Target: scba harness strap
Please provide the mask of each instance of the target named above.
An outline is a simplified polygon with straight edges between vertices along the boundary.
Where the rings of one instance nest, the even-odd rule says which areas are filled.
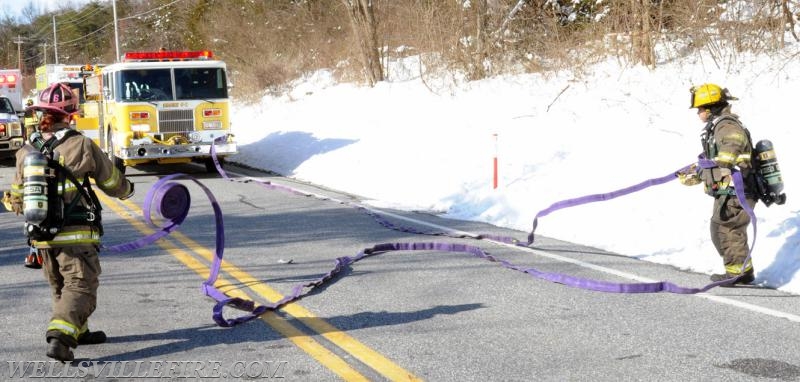
[[[31,145],[39,151],[27,155],[42,155],[46,166],[41,172],[47,187],[46,197],[47,209],[46,217],[41,221],[35,222],[27,221],[25,231],[31,239],[39,241],[47,241],[51,240],[68,225],[88,225],[96,228],[101,236],[103,233],[101,219],[101,205],[87,177],[84,177],[83,181],[78,180],[73,173],[59,162],[55,149],[67,139],[81,133],[68,128],[57,131],[51,138],[45,140],[39,132],[32,134],[30,139]],[[67,191],[67,180],[74,185],[79,194],[68,205],[64,206],[63,194]],[[78,205],[83,198],[85,205]],[[25,192],[31,191],[26,187]]]
[[[702,135],[701,140],[704,151],[704,158],[718,160],[720,153],[718,149],[715,134],[716,127],[725,121],[730,121],[742,129],[750,151],[734,157],[729,153],[726,162],[738,165],[746,161],[750,166],[745,176],[743,173],[743,183],[747,186],[746,195],[751,198],[757,198],[767,206],[774,204],[785,204],[786,196],[783,192],[784,185],[772,142],[766,138],[757,142],[753,140],[750,132],[739,119],[732,115],[722,115],[709,122],[706,126]],[[719,180],[710,184],[706,183],[706,192],[713,196],[733,196],[737,195],[732,182]],[[713,171],[713,167],[707,170]]]
[[[756,197],[749,191],[755,189],[757,165],[753,154],[754,144],[749,131],[739,119],[732,115],[721,115],[708,122],[704,129],[701,139],[704,158],[716,160],[721,153],[717,144],[716,134],[716,130],[719,125],[726,121],[730,122],[739,127],[743,132],[746,139],[746,145],[749,146],[750,151],[742,154],[735,158],[731,157],[727,159],[737,165],[742,162],[746,161],[750,166],[748,171],[748,175],[743,177],[743,181],[750,186],[746,189],[748,197]],[[706,180],[705,186],[706,188],[706,193],[712,196],[736,196],[737,192],[733,188],[733,179],[728,180],[718,179]],[[703,169],[711,171],[719,166],[716,165]]]

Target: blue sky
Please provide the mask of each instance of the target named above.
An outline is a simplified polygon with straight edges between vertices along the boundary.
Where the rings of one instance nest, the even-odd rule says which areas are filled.
[[[77,7],[90,2],[92,0],[0,0],[0,10],[3,14],[10,15],[16,18],[21,16],[21,10],[31,4],[38,8],[42,13],[67,7]]]

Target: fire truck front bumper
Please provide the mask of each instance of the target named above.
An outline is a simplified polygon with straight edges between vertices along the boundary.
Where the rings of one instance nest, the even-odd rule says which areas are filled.
[[[118,158],[125,160],[157,160],[182,158],[191,159],[196,159],[210,157],[212,144],[211,142],[201,142],[181,144],[138,143],[134,140],[133,144],[129,147],[125,148],[120,148],[118,152]],[[226,142],[214,143],[214,148],[215,154],[221,157],[232,155],[238,152],[237,143],[230,141]]]

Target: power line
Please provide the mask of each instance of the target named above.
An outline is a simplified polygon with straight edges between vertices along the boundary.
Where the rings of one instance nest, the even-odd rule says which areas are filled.
[[[122,21],[137,18],[157,11],[163,8],[170,6],[184,0],[174,0],[174,1],[156,8],[136,14],[123,18],[121,18],[117,21]],[[100,27],[94,31],[86,34],[75,39],[63,42],[59,42],[58,45],[63,45],[78,41],[87,37],[93,35],[102,30],[108,27],[113,25],[113,21]]]
[[[184,0],[175,0],[163,5],[146,11],[142,12],[123,18],[116,20],[119,21],[128,20],[141,17],[148,14],[153,13],[182,1]],[[114,25],[113,22],[104,25],[94,31],[72,40],[58,43],[59,46],[63,46],[74,42],[82,40],[101,31],[110,26]]]
[[[113,25],[113,23],[109,23],[95,30],[77,38],[68,41],[58,42],[59,43],[57,44],[62,46],[68,44],[85,39],[90,36],[94,35],[109,27]]]
[[[142,16],[147,14],[152,13],[166,7],[167,7],[184,0],[175,0],[169,3],[147,11],[135,15],[127,16],[129,17],[118,19],[121,21],[130,19]]]
[[[74,24],[82,22],[82,21],[91,17],[98,13],[99,13],[105,10],[105,7],[100,6],[91,10],[90,10],[88,14],[84,15],[79,15],[83,10],[77,14],[65,20],[61,20],[62,23]],[[86,6],[83,7],[86,8]]]
[[[56,25],[61,25],[61,27],[53,27],[53,32],[54,48],[78,46],[76,43],[90,38],[99,39],[99,33],[114,25],[114,22],[107,23],[99,27],[93,31],[67,41],[55,41],[56,34],[60,32],[74,31],[79,23],[107,9],[106,7],[98,7],[84,14],[82,10],[76,15],[61,21]],[[52,40],[48,35],[52,26],[48,25],[42,27],[24,40],[29,41],[35,41],[39,42]],[[135,19],[155,12],[183,1],[184,0],[175,0],[168,3],[146,11],[118,19],[117,22],[121,21]],[[35,55],[24,58],[25,63],[32,62],[44,55],[40,53]],[[18,46],[23,42],[20,36]],[[20,66],[23,61],[20,57]],[[53,14],[53,18],[57,17]]]
[[[31,36],[27,37],[29,38],[27,39],[38,40],[44,39],[45,38],[40,36],[45,35],[45,34],[49,33],[50,27],[50,23],[48,22],[42,28],[37,31]]]
[[[60,33],[72,30],[72,31],[76,30],[76,26],[82,22],[99,13],[105,11],[105,8],[96,8],[89,13],[82,16],[77,17],[73,17],[70,19],[66,19],[58,20],[58,33]]]

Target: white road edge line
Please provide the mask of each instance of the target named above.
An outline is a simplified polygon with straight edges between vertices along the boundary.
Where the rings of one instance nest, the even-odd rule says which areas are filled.
[[[605,267],[531,248],[523,247],[488,239],[483,240],[507,247],[532,253],[544,257],[572,264],[643,283],[657,282],[651,279]],[[736,307],[754,312],[779,318],[784,318],[790,321],[800,323],[800,316],[716,295],[705,293],[698,293],[693,296]],[[478,234],[457,230],[447,227],[407,217],[390,212],[369,207],[362,204],[344,201],[324,195],[302,190],[306,194],[319,198],[333,201],[342,204],[358,206],[376,213],[417,224],[446,231],[456,235],[474,237],[478,237]],[[259,182],[264,182],[262,180],[234,172],[228,173]]]

